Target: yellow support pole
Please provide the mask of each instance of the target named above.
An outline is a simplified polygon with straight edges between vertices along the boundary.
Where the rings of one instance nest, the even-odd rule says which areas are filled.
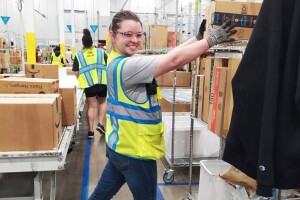
[[[27,56],[27,63],[30,64],[36,64],[36,34],[33,32],[26,32],[26,40]]]

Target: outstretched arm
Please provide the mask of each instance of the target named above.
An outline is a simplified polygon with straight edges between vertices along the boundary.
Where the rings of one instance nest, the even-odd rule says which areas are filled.
[[[211,47],[218,44],[225,42],[233,41],[234,39],[228,37],[237,32],[235,30],[231,30],[234,28],[234,24],[229,20],[222,25],[216,29],[209,28],[207,38],[198,41],[197,37],[193,37],[183,44],[175,48],[171,51],[164,55],[162,55],[158,61],[154,77],[155,78],[168,72],[178,68],[194,60],[198,57],[204,53]]]

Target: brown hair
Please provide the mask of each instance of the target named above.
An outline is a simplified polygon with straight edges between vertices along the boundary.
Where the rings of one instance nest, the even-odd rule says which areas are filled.
[[[115,34],[116,32],[120,27],[119,24],[120,23],[124,20],[132,20],[140,23],[142,27],[142,23],[137,15],[131,11],[127,10],[123,10],[115,14],[112,20],[111,27],[111,29]]]
[[[93,43],[93,41],[89,30],[87,29],[83,29],[83,34],[84,34],[82,38],[83,48],[88,48],[92,47]]]

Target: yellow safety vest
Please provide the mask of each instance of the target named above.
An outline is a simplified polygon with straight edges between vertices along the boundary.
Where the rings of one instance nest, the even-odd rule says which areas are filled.
[[[107,82],[106,79],[106,66],[104,58],[105,51],[101,49],[92,47],[94,48],[85,49],[76,53],[76,56],[78,60],[79,66],[79,71],[78,82],[80,87],[83,88],[88,88],[96,84],[105,84],[105,86]]]
[[[138,103],[128,98],[123,89],[121,82],[121,71],[126,58],[112,51],[108,58],[107,78],[108,82],[107,107],[107,113],[106,142],[109,147],[116,152],[124,155],[140,159],[147,159],[156,160],[161,158],[165,155],[164,130],[164,126],[162,120],[161,110],[159,104],[151,105],[151,98],[157,98],[153,95],[149,96],[148,100],[143,103]]]
[[[54,64],[59,66],[60,67],[64,66],[63,65],[61,62],[62,56],[62,54],[61,54],[58,56],[57,57],[53,51],[52,56],[52,63],[50,64]]]

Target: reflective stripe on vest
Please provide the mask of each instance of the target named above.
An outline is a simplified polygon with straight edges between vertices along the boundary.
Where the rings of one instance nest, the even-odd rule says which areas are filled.
[[[96,83],[94,83],[90,73],[90,71],[95,69],[95,64],[94,64],[87,66],[87,64],[83,54],[83,52],[78,52],[77,54],[78,60],[80,63],[81,66],[83,66],[79,68],[79,76],[82,75],[84,75],[89,87],[93,86]]]
[[[143,103],[137,103],[127,97],[121,84],[121,75],[120,73],[126,58],[121,56],[111,61],[107,69],[108,90],[107,101],[107,125],[106,140],[107,144],[110,148],[118,153],[141,159],[151,159],[155,160],[164,156],[164,142],[163,133],[164,129],[161,116],[160,106],[151,106],[149,96],[147,101]]]
[[[79,66],[79,71],[78,82],[80,87],[83,88],[87,88],[92,86],[96,84],[105,84],[107,83],[106,78],[106,68],[104,56],[104,51],[101,49],[97,49],[93,47],[89,49],[85,49],[77,53],[76,56],[78,60]]]
[[[156,124],[160,122],[161,122],[161,117],[160,119],[161,112],[159,107],[155,107],[154,109],[147,109],[141,108],[137,106],[132,105],[123,103],[109,98],[107,101],[107,111],[109,111],[113,113],[113,115],[118,115],[119,117],[122,116],[122,117],[140,124]]]
[[[103,84],[107,84],[106,78],[106,74],[103,72],[106,72],[106,65],[102,63],[105,63],[104,58],[104,51],[102,51],[99,49],[97,49],[97,64],[96,64],[98,79],[99,83]]]

